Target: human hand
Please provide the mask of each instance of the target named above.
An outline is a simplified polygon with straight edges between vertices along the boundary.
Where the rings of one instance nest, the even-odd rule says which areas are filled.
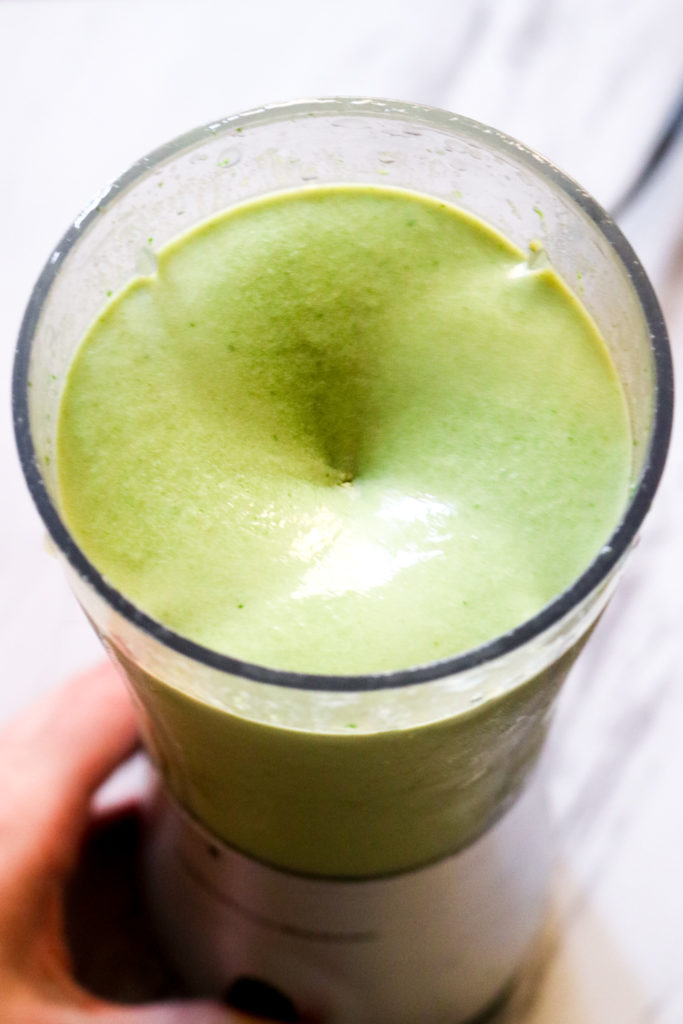
[[[130,702],[112,668],[102,665],[47,696],[0,731],[0,999],[2,1024],[247,1024],[253,1019],[209,1001],[172,1001],[134,1006],[117,1005],[87,991],[74,977],[65,928],[65,893],[77,864],[90,819],[92,796],[100,784],[136,747],[137,731]],[[93,934],[89,941],[98,942],[101,936]]]

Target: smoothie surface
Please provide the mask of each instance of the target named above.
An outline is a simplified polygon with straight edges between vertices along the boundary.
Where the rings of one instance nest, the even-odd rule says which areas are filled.
[[[196,642],[241,659],[272,667],[315,673],[362,674],[423,664],[479,645],[528,619],[575,580],[605,543],[624,510],[631,482],[631,438],[624,398],[605,345],[587,314],[551,269],[528,267],[523,253],[476,219],[435,199],[391,188],[339,185],[281,193],[232,208],[167,245],[157,255],[157,273],[137,279],[113,299],[90,329],[70,368],[62,401],[57,448],[61,511],[79,546],[109,581],[142,610]]]

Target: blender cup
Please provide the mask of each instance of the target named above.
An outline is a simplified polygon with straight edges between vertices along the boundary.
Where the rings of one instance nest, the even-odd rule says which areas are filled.
[[[449,113],[410,104],[356,99],[280,104],[240,114],[191,132],[137,163],[83,211],[53,252],[33,292],[21,331],[15,367],[14,414],[20,456],[31,493],[63,560],[74,592],[111,656],[122,669],[136,703],[142,737],[161,780],[150,814],[146,859],[150,905],[170,955],[195,990],[274,1019],[346,1024],[455,1024],[482,1014],[505,993],[540,925],[547,888],[550,859],[539,761],[558,688],[606,603],[656,490],[664,463],[672,414],[672,373],[664,323],[646,275],[617,227],[585,192],[542,158],[488,127]],[[634,439],[633,496],[613,534],[583,574],[530,621],[478,648],[431,664],[360,676],[310,675],[268,669],[209,650],[165,628],[113,588],[78,548],[59,514],[54,449],[59,396],[73,355],[106,295],[155,266],[148,238],[160,245],[235,203],[281,190],[339,182],[390,184],[451,202],[493,226],[535,261],[547,258],[601,329],[624,388]]]

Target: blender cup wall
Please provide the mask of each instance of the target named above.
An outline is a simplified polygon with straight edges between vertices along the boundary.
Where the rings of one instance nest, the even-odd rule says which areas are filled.
[[[664,463],[671,417],[671,365],[662,317],[642,268],[612,221],[582,190],[541,158],[491,129],[443,111],[375,100],[315,100],[260,109],[196,130],[139,162],[86,208],[53,253],[33,293],[23,324],[15,370],[14,411],[20,455],[33,497],[66,564],[76,595],[133,689],[145,741],[171,796],[158,821],[157,874],[178,892],[175,917],[161,889],[153,895],[162,927],[177,935],[195,913],[190,933],[170,944],[195,984],[219,992],[236,972],[266,973],[281,986],[283,965],[288,963],[297,1001],[331,1022],[393,1021],[442,1021],[435,992],[455,1021],[481,1010],[510,978],[538,923],[547,876],[539,803],[529,795],[558,689],[589,630],[604,606],[653,496]],[[109,585],[79,550],[60,518],[54,452],[58,404],[70,361],[87,328],[111,295],[138,274],[154,272],[154,248],[231,204],[273,191],[344,181],[409,188],[452,202],[492,225],[521,249],[530,268],[547,259],[585,306],[604,335],[626,394],[634,438],[633,498],[614,534],[581,578],[530,621],[474,651],[418,668],[361,677],[307,676],[248,665],[200,647],[153,621]],[[377,959],[353,954],[334,983],[335,966],[309,944],[296,949],[296,917],[308,899],[334,915],[342,904],[346,931],[355,905],[349,881],[415,879],[445,861],[468,866],[445,901],[480,921],[478,933],[440,932],[459,966],[457,979],[427,941],[428,958],[406,974],[418,1003],[380,979],[407,955],[400,919],[387,910],[403,898],[388,891],[379,899],[384,923],[393,919],[394,937]],[[272,943],[264,933],[228,941],[225,933],[248,926],[219,915],[217,905],[240,904],[239,879],[256,893],[294,892],[302,876],[344,889],[302,893],[299,909],[288,903],[290,937]],[[206,853],[207,844],[222,852],[230,868],[196,866],[194,881],[168,867],[182,848],[188,863]],[[431,893],[456,883],[451,875],[434,877]],[[429,902],[421,890],[409,903],[413,916]],[[517,851],[503,872],[501,848]],[[269,916],[261,903],[249,924]],[[255,947],[254,960],[244,959],[249,942]],[[470,961],[457,961],[468,945]],[[486,917],[493,900],[499,913]]]

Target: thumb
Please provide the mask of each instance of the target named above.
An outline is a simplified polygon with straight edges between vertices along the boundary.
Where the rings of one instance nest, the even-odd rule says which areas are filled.
[[[2,882],[11,887],[30,877],[49,875],[63,877],[71,870],[78,853],[94,790],[133,749],[137,741],[135,721],[130,700],[113,668],[104,663],[74,679],[64,687],[50,693],[0,732],[0,781],[3,797],[0,807],[0,839],[2,850]]]

